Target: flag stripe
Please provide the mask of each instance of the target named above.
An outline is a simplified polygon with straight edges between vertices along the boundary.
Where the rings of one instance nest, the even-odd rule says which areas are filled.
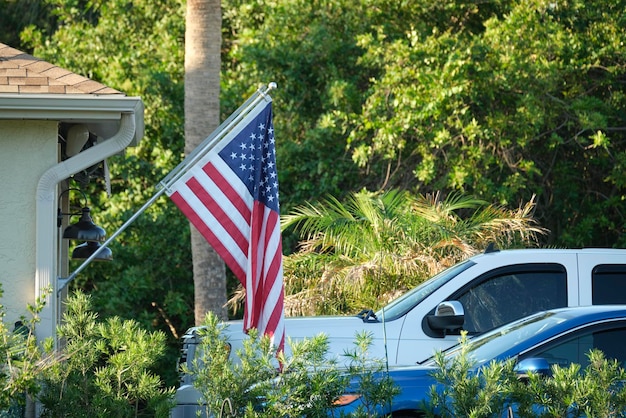
[[[246,268],[247,250],[240,251],[238,246],[232,239],[231,233],[224,228],[213,215],[210,207],[209,209],[185,183],[185,187],[180,187],[179,192],[181,197],[189,208],[187,213],[183,212],[189,217],[192,217],[194,225],[211,244],[220,247],[224,247],[224,251],[228,251],[228,258],[233,260],[237,265],[235,268],[229,261],[228,266],[244,272]],[[223,254],[218,252],[221,256]]]
[[[219,225],[223,228],[225,233],[229,234],[234,244],[238,246],[242,254],[246,254],[248,247],[248,240],[244,234],[240,229],[220,205],[213,198],[204,187],[196,178],[191,178],[187,184],[190,189],[211,213]],[[228,200],[228,202],[232,202],[232,200]]]
[[[210,243],[213,248],[224,260],[237,278],[246,277],[245,270],[241,265],[241,263],[233,253],[227,249],[226,245],[223,244],[222,240],[218,239],[213,231],[198,214],[197,212],[192,209],[187,200],[183,198],[179,192],[174,192],[170,197],[183,213],[198,230],[203,237]]]
[[[239,180],[236,176],[228,172],[229,168],[221,159],[214,159],[211,161],[207,162],[201,170],[195,176],[199,182],[215,200],[221,206],[244,236],[248,237],[250,225],[250,215],[253,199],[243,184],[236,187],[232,185]]]
[[[203,169],[216,185],[218,189],[222,191],[229,201],[232,202],[234,207],[241,215],[242,219],[246,220],[246,224],[250,217],[250,213],[251,209],[248,203],[242,198],[239,195],[226,178],[218,171],[213,163],[209,163]]]

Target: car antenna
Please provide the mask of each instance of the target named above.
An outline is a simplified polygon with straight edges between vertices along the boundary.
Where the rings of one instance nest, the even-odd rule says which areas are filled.
[[[486,248],[484,252],[485,254],[498,252],[501,251],[497,248],[495,243],[494,242],[490,242]]]

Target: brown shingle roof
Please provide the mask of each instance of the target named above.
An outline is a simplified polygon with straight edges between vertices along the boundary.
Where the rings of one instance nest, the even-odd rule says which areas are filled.
[[[49,94],[89,94],[100,95],[123,94],[119,91],[87,78],[71,72],[1,43],[0,44],[0,93],[11,93],[26,94],[30,93]]]

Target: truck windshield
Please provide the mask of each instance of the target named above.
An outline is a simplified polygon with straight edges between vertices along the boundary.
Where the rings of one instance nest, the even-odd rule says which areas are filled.
[[[404,315],[414,307],[420,303],[435,291],[465,270],[466,270],[477,263],[470,260],[466,260],[445,270],[429,279],[388,304],[376,313],[376,317],[380,320],[384,319],[386,321],[394,320]]]

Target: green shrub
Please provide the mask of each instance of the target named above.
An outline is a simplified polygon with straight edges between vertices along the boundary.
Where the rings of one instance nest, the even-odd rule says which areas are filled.
[[[481,418],[510,416],[522,418],[549,417],[559,418],[590,417],[617,417],[624,416],[626,412],[626,371],[614,360],[606,359],[602,352],[595,350],[588,352],[589,365],[583,368],[578,364],[572,364],[567,367],[552,365],[550,377],[531,372],[522,378],[514,370],[514,361],[493,361],[475,373],[472,369],[474,362],[467,356],[465,335],[461,337],[461,350],[458,356],[448,360],[440,351],[436,355],[437,368],[432,375],[440,386],[431,388],[429,400],[423,404],[428,416],[447,417],[464,417]]]
[[[435,357],[437,368],[433,373],[433,377],[444,389],[431,388],[429,402],[426,408],[430,416],[449,417],[456,417],[461,416],[474,418],[485,417],[503,417],[508,408],[511,391],[511,383],[517,379],[513,369],[514,363],[510,361],[504,362],[490,362],[477,373],[471,372],[475,362],[467,355],[466,333],[461,336],[461,350],[459,354],[451,359],[447,359],[442,352],[436,352]]]
[[[225,405],[237,416],[256,417],[315,416],[326,416],[327,409],[342,392],[345,385],[345,379],[332,361],[326,359],[328,343],[323,335],[295,343],[289,342],[292,353],[289,357],[282,353],[278,354],[267,336],[258,336],[257,330],[252,330],[242,349],[230,356],[228,340],[223,332],[226,325],[218,320],[216,316],[209,312],[199,334],[201,340],[191,368],[184,366],[182,371],[193,376],[195,386],[201,393],[207,416],[219,416]]]
[[[390,404],[394,396],[400,393],[400,389],[386,373],[387,365],[384,359],[375,358],[368,354],[368,350],[372,343],[372,334],[365,332],[361,332],[356,335],[354,345],[354,349],[346,351],[345,355],[348,359],[348,373],[350,377],[358,377],[358,393],[360,396],[361,403],[357,408],[350,416],[356,418],[365,418],[378,416],[376,411],[382,406]]]
[[[37,344],[36,338],[33,332],[36,324],[39,320],[38,316],[44,304],[39,299],[34,306],[30,304],[27,308],[31,316],[30,318],[23,317],[10,327],[5,321],[6,312],[4,306],[0,304],[0,354],[1,358],[0,371],[0,417],[22,416],[28,398],[38,391],[38,385],[37,378],[44,366],[41,360],[41,352]],[[0,290],[0,296],[4,293]]]
[[[58,329],[58,335],[62,339],[57,350],[48,350],[49,360],[40,377],[42,391],[37,395],[42,407],[41,417],[167,417],[173,405],[173,389],[166,389],[152,369],[159,358],[165,354],[165,335],[160,332],[149,333],[139,327],[138,322],[112,317],[100,323],[91,308],[90,298],[84,294],[78,293],[69,298],[63,324]]]
[[[618,364],[616,360],[607,359],[601,351],[593,350],[588,353],[589,364],[584,368],[577,364],[573,364],[568,367],[552,366],[552,377],[546,377],[536,374],[530,374],[527,381],[515,383],[513,394],[519,406],[516,415],[522,418],[539,417],[617,417],[626,415],[626,390],[623,385],[626,380],[626,372]]]
[[[312,418],[327,417],[334,403],[345,391],[351,378],[358,375],[360,384],[359,390],[365,405],[355,416],[362,417],[371,416],[376,406],[389,402],[398,389],[390,379],[376,377],[384,368],[384,362],[368,356],[367,351],[371,343],[371,336],[364,334],[356,336],[355,348],[346,352],[350,360],[347,368],[339,366],[336,358],[328,356],[328,340],[324,334],[297,341],[287,341],[292,355],[276,352],[268,337],[258,335],[255,329],[251,331],[242,348],[233,357],[229,351],[228,339],[223,332],[226,325],[218,320],[216,316],[209,313],[199,333],[200,343],[191,367],[183,365],[182,372],[192,376],[195,388],[201,393],[200,405],[204,405],[206,416],[219,416],[226,411],[234,416],[276,418],[304,416]]]

